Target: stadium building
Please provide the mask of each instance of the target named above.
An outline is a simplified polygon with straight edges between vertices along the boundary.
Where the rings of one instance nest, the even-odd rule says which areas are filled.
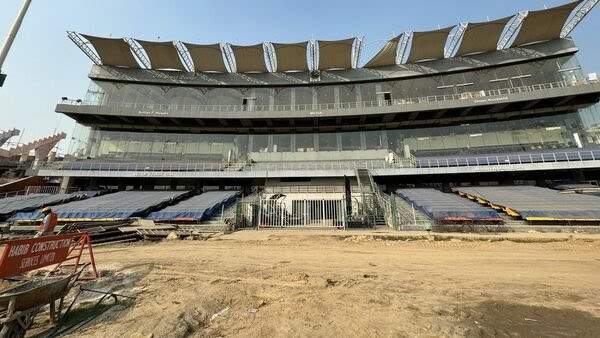
[[[93,62],[87,94],[82,100],[62,99],[55,111],[75,119],[80,126],[72,137],[70,153],[64,161],[35,167],[38,176],[63,178],[63,189],[111,188],[121,190],[166,190],[237,186],[249,193],[258,187],[271,194],[296,194],[300,202],[288,207],[292,215],[327,193],[360,195],[364,203],[367,195],[391,193],[397,188],[434,187],[449,191],[456,187],[532,184],[547,186],[558,183],[597,182],[600,176],[600,85],[595,74],[586,74],[577,59],[579,51],[570,34],[598,1],[575,1],[558,7],[519,13],[498,20],[461,24],[432,31],[406,32],[389,40],[369,62],[362,62],[363,37],[332,41],[314,40],[295,43],[266,42],[245,47],[222,42],[213,45],[106,38],[69,32],[68,36]],[[460,191],[460,204],[469,198],[482,201],[485,196]],[[330,210],[348,207],[349,197]],[[399,195],[410,201],[410,193]]]

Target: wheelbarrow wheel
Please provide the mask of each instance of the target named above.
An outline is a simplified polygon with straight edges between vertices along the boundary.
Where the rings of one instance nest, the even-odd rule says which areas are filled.
[[[26,333],[26,329],[24,329],[16,320],[9,323],[4,324],[1,329],[0,332],[0,337],[7,338],[24,338]]]

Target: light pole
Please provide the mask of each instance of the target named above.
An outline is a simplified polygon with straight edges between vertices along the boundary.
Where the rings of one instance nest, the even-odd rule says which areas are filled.
[[[0,52],[0,86],[1,88],[7,75],[1,73],[3,64],[18,32],[25,16],[31,3],[31,0],[24,0],[20,10],[8,34]]]

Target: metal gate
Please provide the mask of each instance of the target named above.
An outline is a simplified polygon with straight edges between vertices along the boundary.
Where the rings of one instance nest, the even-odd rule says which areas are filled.
[[[255,202],[244,202],[239,204],[236,216],[236,228],[346,228],[348,216],[345,199],[291,199],[274,197],[266,199],[261,199]]]

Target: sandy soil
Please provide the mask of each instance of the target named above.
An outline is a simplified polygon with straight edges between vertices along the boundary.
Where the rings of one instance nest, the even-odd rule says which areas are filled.
[[[109,288],[116,292],[138,297],[131,305],[113,308],[70,335],[74,337],[202,337],[225,336],[256,337],[432,337],[447,336],[600,337],[600,237],[573,238],[563,235],[557,243],[548,235],[511,235],[511,240],[479,240],[475,237],[426,239],[421,236],[375,236],[371,233],[263,231],[243,231],[205,241],[176,241],[103,247],[95,249],[97,262],[105,277],[89,286],[93,288]]]

